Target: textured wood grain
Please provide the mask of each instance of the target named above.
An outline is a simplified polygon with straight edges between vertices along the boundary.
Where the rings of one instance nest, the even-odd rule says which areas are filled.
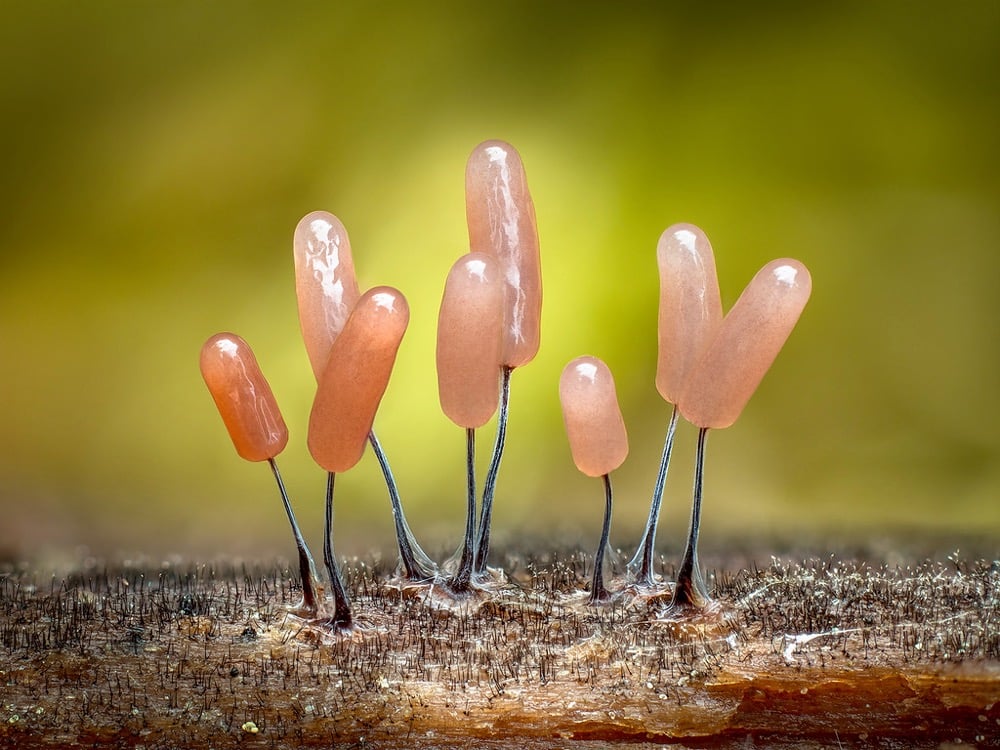
[[[1000,565],[993,563],[928,564],[889,569],[825,560],[714,576],[717,610],[675,617],[665,611],[665,595],[624,593],[609,607],[586,607],[587,556],[570,554],[507,557],[508,576],[471,598],[456,602],[436,587],[398,586],[378,567],[355,560],[344,565],[361,627],[349,636],[331,635],[288,614],[300,595],[285,567],[190,566],[90,568],[63,576],[10,568],[0,579],[0,747],[104,746],[109,747],[597,747],[621,741],[632,747],[933,747],[957,741],[981,747],[1000,747]]]

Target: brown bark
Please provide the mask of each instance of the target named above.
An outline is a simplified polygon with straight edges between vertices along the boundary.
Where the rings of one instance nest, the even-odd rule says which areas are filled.
[[[59,578],[12,570],[0,578],[0,747],[108,746],[131,747],[590,747],[617,740],[634,746],[753,747],[938,747],[943,741],[1000,747],[1000,566],[983,563],[889,569],[823,561],[714,577],[715,606],[710,612],[667,613],[665,592],[622,592],[610,606],[588,607],[586,557],[573,554],[506,563],[510,580],[495,583],[477,595],[457,602],[437,587],[400,587],[358,560],[345,564],[359,628],[349,635],[330,634],[287,613],[299,600],[288,570],[276,568],[90,569]]]

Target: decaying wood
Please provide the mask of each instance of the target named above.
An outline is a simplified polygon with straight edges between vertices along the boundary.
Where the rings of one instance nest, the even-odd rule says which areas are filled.
[[[243,568],[198,566],[90,568],[60,577],[11,568],[0,579],[0,747],[108,746],[113,747],[596,747],[614,741],[643,746],[741,747],[931,747],[956,742],[1000,748],[1000,564],[985,562],[918,565],[892,569],[826,560],[789,565],[776,560],[764,568],[713,577],[717,608],[708,613],[669,612],[669,587],[657,592],[625,592],[607,607],[587,607],[587,557],[574,553],[506,560],[507,576],[478,595],[457,602],[439,587],[403,586],[372,565],[354,560],[345,565],[360,627],[349,635],[329,633],[288,613],[300,596],[290,570],[276,566]]]

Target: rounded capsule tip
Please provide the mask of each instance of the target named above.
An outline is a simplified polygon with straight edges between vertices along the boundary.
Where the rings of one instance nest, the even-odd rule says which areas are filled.
[[[448,274],[439,314],[436,357],[440,403],[445,414],[460,427],[477,428],[486,423],[496,411],[498,403],[501,336],[503,320],[503,286],[498,263],[491,255],[474,252],[461,256]]]
[[[238,454],[248,461],[262,461],[271,459],[281,453],[288,441],[288,432],[271,389],[263,375],[251,349],[245,340],[233,333],[223,332],[210,337],[202,347],[200,357],[200,367],[203,378],[213,398]]]
[[[317,390],[310,415],[307,441],[310,452],[316,462],[327,471],[339,473],[353,467],[362,456],[379,405],[388,383],[399,346],[409,321],[409,308],[405,297],[395,288],[382,286],[374,288],[362,295],[341,332],[332,345]]]
[[[694,224],[674,224],[662,233],[657,246],[657,261],[660,279],[660,293],[658,317],[658,359],[656,386],[661,396],[670,403],[677,403],[687,377],[699,357],[715,334],[722,320],[722,306],[712,246],[704,232]]]
[[[618,402],[613,376],[605,363],[596,357],[581,356],[568,363],[562,372],[559,385],[559,392],[566,430],[574,462],[580,471],[589,476],[600,477],[619,467],[628,455],[627,433]]]
[[[468,159],[466,171],[466,208],[471,250],[492,255],[499,261],[504,282],[504,318],[501,360],[505,366],[516,367],[529,363],[537,353],[540,341],[540,315],[542,292],[538,237],[534,207],[521,158],[515,148],[505,141],[491,140],[478,144]]]
[[[734,423],[756,389],[794,328],[810,296],[812,283],[809,271],[801,262],[793,259],[778,259],[767,264],[754,276],[720,326],[717,333],[688,377],[678,406],[683,416],[695,425],[705,428],[724,428]]]
[[[293,254],[299,318],[303,339],[315,377],[319,380],[333,342],[343,328],[360,295],[354,268],[349,237],[345,228],[337,217],[327,211],[314,211],[303,217],[296,226],[293,236]]]

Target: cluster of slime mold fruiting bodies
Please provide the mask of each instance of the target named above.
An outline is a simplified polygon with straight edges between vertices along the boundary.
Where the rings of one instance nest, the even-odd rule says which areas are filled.
[[[473,150],[466,169],[466,201],[471,251],[454,262],[446,281],[439,314],[436,355],[440,404],[445,414],[467,433],[466,525],[462,545],[452,558],[439,566],[419,547],[407,524],[396,482],[372,426],[409,321],[409,307],[401,291],[382,285],[360,294],[347,230],[335,216],[321,210],[306,215],[294,229],[293,252],[300,325],[317,386],[309,421],[308,448],[315,462],[327,472],[323,556],[327,579],[321,582],[297,523],[275,461],[289,436],[272,393],[247,343],[232,333],[211,336],[202,349],[201,370],[240,457],[270,462],[298,549],[303,598],[291,613],[326,633],[348,633],[358,626],[333,551],[333,509],[335,476],[354,467],[370,444],[384,473],[395,527],[400,562],[392,585],[445,607],[486,600],[508,587],[502,571],[487,567],[493,504],[506,435],[513,370],[532,361],[540,342],[541,275],[535,213],[519,154],[507,143],[489,140]],[[603,574],[614,500],[610,475],[628,455],[628,440],[610,368],[597,357],[580,356],[565,366],[558,386],[573,462],[582,473],[602,479],[605,490],[605,514],[586,605],[601,606],[630,595],[638,600],[670,599],[663,618],[700,616],[716,610],[700,570],[697,555],[707,430],[733,424],[796,324],[812,288],[809,273],[800,262],[784,258],[769,263],[755,276],[727,316],[723,314],[712,248],[704,232],[691,224],[677,224],[664,231],[656,250],[660,276],[659,347],[656,388],[673,407],[645,530],[628,567],[626,585],[612,593]],[[679,414],[699,428],[691,519],[685,553],[673,585],[657,582],[652,570],[657,523]],[[496,434],[477,514],[478,489],[475,474],[475,433],[498,412]]]

